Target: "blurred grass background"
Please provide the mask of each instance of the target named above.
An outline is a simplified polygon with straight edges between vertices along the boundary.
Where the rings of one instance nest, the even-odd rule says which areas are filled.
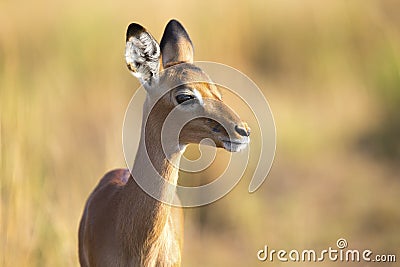
[[[274,165],[266,182],[254,195],[246,192],[250,177],[244,177],[238,186],[226,198],[206,207],[186,210],[184,266],[298,266],[302,263],[258,263],[255,253],[265,245],[275,249],[324,249],[335,246],[337,238],[346,237],[350,248],[370,249],[377,253],[400,254],[400,174],[400,15],[400,2],[396,1],[197,1],[60,1],[38,0],[33,2],[1,0],[0,8],[0,266],[77,266],[77,228],[85,200],[99,179],[109,169],[125,166],[121,142],[121,130],[124,113],[131,97],[139,84],[127,71],[124,61],[124,36],[127,25],[134,20],[145,26],[159,40],[166,23],[171,18],[178,18],[187,29],[195,45],[197,59],[224,63],[243,71],[263,89],[275,116],[278,143]],[[333,266],[329,261],[315,266]]]

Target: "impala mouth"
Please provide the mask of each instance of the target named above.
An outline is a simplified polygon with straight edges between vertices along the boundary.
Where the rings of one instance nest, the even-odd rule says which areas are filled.
[[[224,149],[225,149],[231,152],[237,152],[242,150],[246,148],[250,141],[250,138],[248,137],[245,138],[240,140],[234,140],[230,139],[230,140],[225,139],[221,139]]]

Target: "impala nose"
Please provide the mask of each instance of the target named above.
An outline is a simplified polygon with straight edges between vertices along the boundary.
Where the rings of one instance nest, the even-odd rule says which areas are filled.
[[[235,128],[236,131],[239,135],[247,137],[250,135],[250,129],[247,125],[247,124],[244,123],[244,124],[240,126],[236,125]]]

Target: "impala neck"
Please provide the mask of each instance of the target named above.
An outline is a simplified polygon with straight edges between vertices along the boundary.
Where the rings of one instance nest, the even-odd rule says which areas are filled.
[[[183,149],[178,146],[172,147],[172,142],[164,141],[162,145],[161,135],[163,124],[169,113],[162,105],[162,103],[157,105],[150,111],[148,110],[150,105],[148,99],[147,100],[144,107],[141,136],[138,149],[132,170],[132,174],[139,182],[141,181],[151,183],[151,188],[161,194],[161,195],[156,198],[163,197],[164,202],[171,202],[169,197],[174,197],[173,192],[166,192],[167,188],[161,183],[156,182],[161,180],[166,181],[175,186],[176,186],[178,177],[178,168]],[[167,136],[164,132],[164,137]]]
[[[156,108],[151,113],[147,119],[145,108],[144,111],[141,137],[131,176],[124,189],[123,203],[121,203],[122,208],[120,212],[125,214],[124,218],[130,218],[126,221],[120,221],[121,233],[126,245],[134,253],[140,252],[141,256],[151,253],[155,246],[163,242],[163,232],[169,216],[171,207],[155,199],[143,190],[138,184],[147,183],[150,181],[152,191],[158,198],[171,203],[175,195],[175,188],[178,178],[178,169],[180,158],[183,152],[178,147],[174,149],[166,149],[173,152],[165,156],[161,142],[161,131],[164,119],[169,114],[165,112],[158,112]],[[159,182],[160,180],[170,182],[164,184]]]
[[[175,192],[170,190],[177,184],[178,176],[178,168],[182,152],[181,150],[177,148],[170,154],[166,155],[161,143],[161,130],[153,125],[146,127],[145,133],[142,129],[142,133],[136,157],[132,170],[132,176],[135,177],[136,181],[145,186],[147,184],[151,185],[152,196],[163,200],[163,202],[171,202]],[[168,183],[164,184],[160,181],[167,181]],[[146,186],[143,190],[147,191]],[[164,149],[170,151],[172,149]]]

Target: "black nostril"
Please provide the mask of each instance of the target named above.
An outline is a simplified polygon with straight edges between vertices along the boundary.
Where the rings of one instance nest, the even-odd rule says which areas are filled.
[[[248,137],[250,134],[250,130],[245,129],[247,128],[241,127],[240,127],[236,125],[235,128],[236,132],[242,136],[244,136]]]

